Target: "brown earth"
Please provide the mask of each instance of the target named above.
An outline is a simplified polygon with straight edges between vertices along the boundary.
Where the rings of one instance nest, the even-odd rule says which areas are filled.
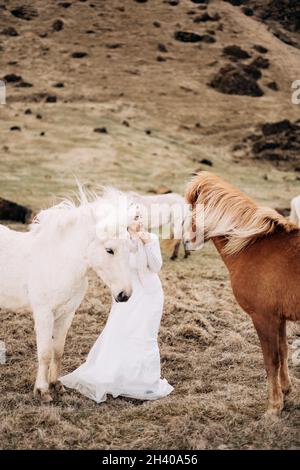
[[[207,2],[208,6],[187,0],[172,2],[149,0],[143,3],[132,0],[48,2],[37,0],[0,1],[0,49],[1,77],[16,75],[17,79],[7,80],[7,104],[0,107],[0,196],[30,207],[35,211],[52,204],[56,196],[68,195],[75,189],[74,174],[90,187],[107,183],[126,189],[146,192],[162,186],[180,192],[196,168],[208,168],[207,161],[213,164],[211,169],[236,184],[261,204],[287,208],[291,198],[299,193],[297,174],[289,167],[282,171],[268,162],[245,158],[244,148],[231,150],[264,124],[288,120],[293,123],[299,119],[299,107],[291,103],[291,83],[299,77],[300,50],[278,39],[269,28],[269,20],[245,15],[241,8],[220,0]],[[176,387],[168,398],[152,403],[122,399],[110,400],[99,406],[73,392],[68,392],[60,403],[41,407],[31,396],[36,365],[32,315],[28,312],[1,311],[0,340],[6,341],[7,363],[0,366],[0,448],[46,448],[165,449],[300,448],[298,366],[289,361],[295,386],[279,422],[271,424],[261,419],[266,406],[266,382],[260,348],[250,320],[234,302],[225,267],[210,244],[188,259],[171,262],[166,255],[162,276],[166,301],[160,336],[163,375]],[[105,322],[110,306],[110,292],[92,275],[89,292],[77,314],[68,336],[64,361],[64,372],[70,371],[82,362]],[[229,64],[251,65],[262,54],[269,62],[268,67],[258,68],[261,77],[256,79],[263,93],[262,97],[222,93],[209,85],[221,69]],[[234,60],[224,53],[226,46],[238,46],[251,56]],[[289,341],[291,345],[300,335],[299,325],[289,325]],[[205,20],[193,20],[206,13]],[[293,41],[297,41],[297,32],[293,30]]]

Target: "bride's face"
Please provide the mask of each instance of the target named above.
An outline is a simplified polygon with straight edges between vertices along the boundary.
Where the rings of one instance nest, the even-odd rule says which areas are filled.
[[[134,232],[138,232],[142,230],[143,230],[143,223],[142,218],[140,214],[135,214],[133,222],[130,224],[129,229],[130,231]]]

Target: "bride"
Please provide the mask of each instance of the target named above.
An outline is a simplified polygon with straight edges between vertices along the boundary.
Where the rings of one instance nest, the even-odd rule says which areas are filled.
[[[86,396],[99,403],[105,401],[108,393],[114,397],[121,396],[144,400],[153,400],[164,397],[172,392],[173,388],[166,380],[160,378],[160,355],[157,339],[163,308],[163,292],[158,273],[161,269],[162,263],[159,241],[157,236],[144,231],[142,219],[137,206],[134,206],[133,219],[129,227],[131,249],[130,258],[130,264],[133,286],[133,294],[127,303],[117,303],[114,299],[107,323],[88,355],[85,363],[71,373],[60,378],[61,383],[70,388],[76,389]]]

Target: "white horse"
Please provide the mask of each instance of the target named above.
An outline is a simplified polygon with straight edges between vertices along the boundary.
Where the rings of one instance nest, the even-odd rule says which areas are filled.
[[[300,224],[300,195],[295,197],[291,200],[291,205],[290,220],[299,226]]]
[[[188,214],[187,205],[185,200],[179,193],[171,193],[155,195],[141,195],[135,192],[130,192],[129,194],[132,201],[140,206],[143,218],[146,228],[151,229],[157,229],[165,226],[169,226],[169,232],[165,238],[164,243],[172,245],[173,251],[171,257],[172,261],[178,257],[178,253],[182,239],[182,230],[184,222]],[[190,253],[184,245],[185,257],[186,259]]]
[[[78,208],[74,203],[67,201],[39,213],[28,233],[17,232],[0,225],[0,307],[11,309],[28,308],[32,310],[34,318],[37,344],[38,368],[34,390],[43,402],[50,402],[52,398],[49,392],[50,387],[61,393],[64,389],[58,380],[66,336],[76,311],[85,296],[88,283],[88,268],[92,268],[111,290],[113,296],[117,302],[125,302],[130,298],[132,291],[128,259],[129,253],[126,218],[121,224],[122,235],[116,236],[116,224],[119,223],[117,205],[118,198],[121,193],[109,191],[106,196],[95,198],[92,203],[82,199]]]

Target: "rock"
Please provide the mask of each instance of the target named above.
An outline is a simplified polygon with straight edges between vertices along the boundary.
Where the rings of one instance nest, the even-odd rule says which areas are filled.
[[[247,16],[252,16],[254,15],[254,11],[253,8],[245,6],[243,7],[242,8],[242,12]]]
[[[175,39],[178,41],[184,42],[191,43],[201,42],[203,39],[203,35],[200,35],[192,32],[180,31],[176,31],[174,35]]]
[[[57,101],[57,96],[55,95],[48,95],[46,98],[46,103],[56,103]]]
[[[273,123],[267,123],[263,125],[261,129],[264,136],[268,136],[274,134],[278,134],[284,132],[290,131],[294,131],[300,128],[298,125],[294,124],[291,123],[288,119],[284,119],[284,120]]]
[[[105,127],[97,127],[99,128],[94,128],[94,132],[104,134],[108,134],[107,128]]]
[[[255,80],[259,80],[262,76],[262,74],[260,70],[252,63],[250,64],[240,64],[239,67],[247,73],[247,74],[252,76]]]
[[[258,56],[257,58],[252,61],[251,65],[255,67],[255,68],[259,68],[264,69],[269,68],[270,64],[270,62],[268,58],[262,56]]]
[[[197,4],[208,4],[210,0],[191,0],[192,3]]]
[[[213,88],[222,93],[228,94],[245,95],[255,97],[263,96],[263,91],[257,83],[257,79],[259,78],[260,71],[249,66],[234,64],[228,64],[220,69],[209,84]]]
[[[122,125],[127,126],[125,127],[130,127],[130,125],[128,121],[126,120],[125,119],[122,123]]]
[[[72,58],[80,59],[88,56],[88,53],[79,51],[75,52],[74,51],[71,55]]]
[[[294,39],[285,33],[281,30],[277,28],[270,28],[270,33],[271,31],[273,35],[286,44],[294,47],[300,49],[300,43],[299,41]]]
[[[61,31],[64,27],[64,21],[60,19],[59,19],[55,21],[54,22],[52,25],[52,30],[56,32],[57,32]]]
[[[72,6],[72,3],[68,2],[60,2],[62,3],[58,3],[58,6],[62,7],[66,9]]]
[[[30,83],[23,80],[22,76],[17,75],[13,73],[12,74],[8,74],[3,77],[6,82],[9,83],[15,84],[16,87],[21,88],[27,88],[32,87],[34,86]]]
[[[3,79],[8,83],[17,83],[22,81],[23,80],[22,76],[17,75],[13,73],[12,73],[4,76]]]
[[[16,131],[20,132],[21,131],[21,127],[19,126],[12,126],[11,128],[10,126],[10,131]]]
[[[278,91],[279,89],[278,84],[274,81],[272,81],[266,84],[266,86],[270,89],[274,91]]]
[[[19,6],[12,10],[11,9],[11,14],[16,17],[20,19],[28,21],[32,20],[38,16],[38,12],[34,7],[28,6]]]
[[[159,43],[158,45],[158,49],[159,51],[164,53],[168,52],[168,50],[166,46],[162,43]]]
[[[166,3],[167,3],[171,6],[177,6],[179,4],[179,0],[167,0]]]
[[[207,12],[204,13],[194,18],[193,22],[196,23],[206,22],[211,21],[219,21],[221,17],[220,16],[218,13],[216,13],[212,16]]]
[[[259,133],[246,136],[243,140],[243,154],[241,158],[255,159],[261,162],[268,162],[282,170],[296,170],[300,165],[300,125],[296,122],[290,122],[287,118],[281,121],[269,123],[265,123],[259,127]]]
[[[152,131],[150,129],[146,129],[145,131],[146,135],[151,135]]]
[[[264,151],[267,150],[273,150],[279,147],[281,145],[277,142],[259,141],[253,145],[252,149],[255,154],[259,154]]]
[[[225,2],[230,3],[234,6],[241,6],[244,2],[245,4],[245,0],[224,0]]]
[[[172,193],[172,190],[171,190],[167,187],[164,185],[162,185],[158,187],[155,191],[156,194],[167,194]]]
[[[215,34],[214,32],[210,32],[210,34],[206,34],[202,35],[202,42],[207,43],[214,43],[216,42],[216,38],[211,35],[211,34]]]
[[[37,113],[36,115],[36,119],[40,119],[40,121],[43,117],[41,113]]]
[[[266,1],[252,0],[224,0],[235,6],[239,6],[247,4],[241,8],[252,9],[255,16],[263,22],[270,26],[270,31],[282,41],[295,47],[300,48],[299,40],[296,37],[294,38],[290,35],[283,32],[281,28],[283,28],[288,32],[295,33],[299,33],[300,29],[300,2],[297,0],[270,0]]]
[[[243,50],[240,46],[234,45],[230,45],[223,48],[223,55],[228,56],[231,58],[237,59],[238,60],[242,60],[250,58],[251,56],[247,51]]]
[[[204,159],[199,160],[199,163],[212,167],[213,166],[213,162],[210,160],[206,158],[202,158]]]
[[[108,49],[115,49],[120,48],[124,45],[120,43],[109,43],[105,45]]]
[[[27,207],[20,205],[2,198],[0,198],[0,219],[3,220],[25,223],[30,222],[32,217],[32,210]]]
[[[32,84],[28,82],[22,81],[16,84],[17,89],[18,88],[29,88],[33,87],[33,84]]]
[[[64,83],[62,82],[58,82],[54,84],[53,87],[58,88],[64,88]]]
[[[148,0],[135,0],[136,3],[147,3]]]
[[[29,108],[27,108],[24,113],[26,115],[31,115],[32,114],[32,110]]]
[[[158,21],[154,21],[153,24],[153,26],[157,27],[155,28],[160,28],[161,26],[160,22]]]
[[[262,54],[266,54],[268,51],[269,50],[265,47],[261,45],[255,45],[254,44],[253,49]]]
[[[166,62],[166,58],[161,56],[157,56],[156,59],[158,62]]]
[[[4,28],[1,33],[3,35],[9,36],[11,37],[15,37],[20,35],[18,33],[14,27],[9,26],[9,27]]]

